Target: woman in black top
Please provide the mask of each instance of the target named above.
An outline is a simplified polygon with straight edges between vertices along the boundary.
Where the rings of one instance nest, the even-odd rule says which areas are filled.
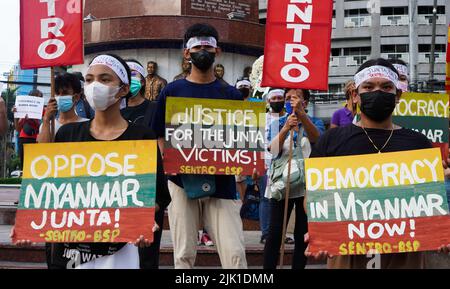
[[[356,124],[329,130],[314,147],[310,157],[329,157],[380,153],[423,149],[431,148],[431,143],[425,136],[417,132],[397,126],[392,122],[392,114],[402,92],[398,87],[398,73],[391,63],[384,59],[369,60],[360,67],[355,77],[357,92],[353,100],[361,106],[361,120]],[[421,251],[416,253],[386,254],[380,256],[381,268],[399,269],[406,268],[422,268],[424,255]],[[365,269],[370,260],[365,256],[338,256],[328,260],[328,268],[334,268]],[[327,252],[310,253],[307,248],[306,255],[318,258],[329,257]],[[448,249],[445,245],[440,250]]]
[[[88,122],[68,124],[60,128],[55,137],[55,142],[81,142],[104,141],[143,140],[155,139],[155,136],[149,128],[128,122],[120,115],[120,100],[129,96],[131,73],[127,65],[120,57],[113,55],[98,55],[90,64],[86,77],[85,93],[89,103],[96,113],[94,119]],[[91,269],[100,268],[139,268],[139,261],[138,250],[125,243],[55,243],[51,253],[51,264],[53,268],[74,268],[73,264],[79,264],[74,267]],[[157,185],[156,192],[156,211],[167,206],[170,201],[170,197],[162,167],[162,160],[158,151]],[[133,244],[138,247],[149,247],[152,243],[140,236]],[[108,261],[102,262],[97,261],[99,257],[108,257]],[[80,253],[73,254],[76,250]],[[79,258],[82,253],[84,258]]]

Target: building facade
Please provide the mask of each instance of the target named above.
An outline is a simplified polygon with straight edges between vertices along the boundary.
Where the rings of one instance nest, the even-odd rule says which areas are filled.
[[[216,59],[216,63],[224,64],[225,70],[224,80],[233,85],[238,78],[242,77],[244,68],[252,65],[256,58],[263,53],[264,41],[264,25],[259,23],[258,6],[258,0],[138,0],[125,1],[121,0],[85,0],[85,23],[84,27],[85,41],[85,61],[83,65],[74,66],[73,71],[86,72],[87,66],[94,56],[100,53],[115,53],[125,58],[134,58],[146,66],[148,61],[154,61],[158,63],[158,74],[170,82],[177,75],[181,72],[183,41],[184,32],[191,25],[195,23],[204,22],[211,24],[216,27],[220,35],[219,43],[224,53]]]

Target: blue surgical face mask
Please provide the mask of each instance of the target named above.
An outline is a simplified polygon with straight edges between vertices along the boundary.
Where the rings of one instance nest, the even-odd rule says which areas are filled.
[[[71,95],[66,95],[64,96],[60,96],[56,97],[58,109],[58,111],[62,112],[66,112],[70,111],[71,108],[72,110],[73,104],[73,96]]]
[[[132,97],[133,97],[137,96],[139,92],[142,88],[141,80],[140,79],[136,77],[132,77],[131,83],[130,90]]]

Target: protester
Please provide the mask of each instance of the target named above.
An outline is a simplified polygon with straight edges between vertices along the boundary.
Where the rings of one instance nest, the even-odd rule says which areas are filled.
[[[223,79],[225,74],[225,69],[223,65],[221,64],[217,64],[214,68],[214,74],[216,78],[217,79],[224,85],[228,85],[228,83]]]
[[[347,103],[344,107],[336,111],[333,115],[331,120],[331,124],[330,128],[334,128],[348,125],[352,123],[357,111],[356,105],[353,101],[354,97],[353,97],[356,92],[355,84],[353,80],[346,82],[344,89],[345,94]]]
[[[244,100],[249,100],[249,98],[251,94],[251,84],[249,80],[241,80],[236,83],[236,87],[241,93]]]
[[[266,121],[266,126],[265,131],[266,139],[269,135],[269,132],[278,130],[279,119],[285,115],[285,91],[281,89],[270,89],[266,98],[269,106],[269,110],[267,114]],[[269,200],[265,194],[267,189],[268,175],[268,170],[270,167],[273,158],[271,153],[266,150],[265,159],[265,165],[266,173],[264,177],[264,187],[261,186],[260,191],[260,225],[262,236],[261,234],[260,243],[264,245],[266,241],[269,234],[270,218],[270,207]],[[267,141],[267,147],[268,145],[268,139]]]
[[[124,60],[117,56],[110,54],[96,56],[89,66],[86,77],[85,93],[90,104],[95,110],[95,117],[91,121],[67,124],[61,127],[55,137],[55,142],[71,142],[114,141],[132,140],[155,139],[152,131],[145,127],[131,123],[122,118],[119,109],[120,99],[129,96],[131,73]],[[51,258],[53,268],[57,267],[63,269],[79,264],[76,268],[81,269],[139,269],[139,260],[138,247],[150,246],[150,242],[142,236],[137,236],[138,238],[134,244],[118,243],[54,243]],[[157,153],[158,161],[156,192],[156,211],[167,206],[170,199],[166,188],[160,153]],[[18,244],[29,244],[29,241],[21,240]],[[15,236],[13,230],[11,236]]]
[[[127,63],[131,71],[131,80],[130,91],[131,95],[128,101],[127,107],[121,110],[122,117],[127,120],[135,124],[140,124],[146,127],[151,127],[151,125],[156,107],[156,102],[151,102],[145,98],[145,86],[147,74],[141,63],[131,58]],[[155,231],[153,243],[149,247],[139,248],[140,268],[143,269],[159,269],[159,263],[160,245],[162,234],[162,230]],[[160,228],[163,228],[164,219],[166,207],[160,207],[159,211],[155,213],[155,221]],[[165,181],[166,186],[167,181]]]
[[[121,109],[121,113],[123,118],[133,123],[143,125],[147,127],[149,126],[153,118],[153,114],[156,107],[156,103],[145,99],[145,90],[147,73],[141,64],[137,61],[132,59],[127,61],[127,63],[131,70],[131,80],[130,91],[131,95],[128,99],[127,104],[125,108]]]
[[[192,65],[188,60],[183,57],[182,64],[182,73],[174,77],[174,81],[181,79],[185,79],[190,73]]]
[[[88,119],[78,116],[75,111],[75,104],[79,101],[81,92],[81,85],[79,79],[74,74],[64,73],[66,74],[61,74],[55,77],[55,91],[56,97],[49,100],[38,135],[37,140],[38,143],[46,143],[53,142],[55,134],[57,133],[61,126],[68,123],[89,121]],[[54,118],[54,130],[52,134],[51,121]]]
[[[81,91],[80,96],[77,102],[76,103],[76,113],[79,117],[87,119],[91,119],[94,117],[95,113],[93,109],[90,106],[88,102],[84,93],[84,86],[85,80],[81,72],[74,72],[73,74],[78,77],[79,80],[81,85]]]
[[[19,134],[18,145],[19,153],[18,151],[20,162],[20,167],[22,170],[24,158],[23,160],[24,154],[23,148],[24,144],[36,143],[37,136],[39,132],[40,120],[36,119],[29,119],[27,114],[25,118],[19,119],[14,118],[14,125],[16,130]],[[36,89],[34,89],[29,92],[29,96],[43,97],[42,92]],[[14,114],[16,112],[16,108],[14,106],[13,111]]]
[[[403,92],[408,92],[409,90],[409,70],[407,66],[406,62],[400,59],[389,59],[389,61],[395,68],[399,74],[399,84],[398,82],[399,87],[402,91]]]
[[[337,128],[326,132],[313,149],[311,157],[331,157],[414,150],[431,148],[431,144],[425,136],[417,132],[397,126],[392,122],[392,113],[402,92],[398,87],[399,76],[396,69],[389,61],[381,58],[365,62],[358,70],[355,79],[357,93],[354,98],[361,108],[361,120],[356,124]],[[421,252],[408,253],[384,254],[379,256],[381,269],[423,268],[423,258],[425,254]],[[328,268],[336,268],[366,269],[371,259],[363,255],[356,256],[338,256],[328,259]],[[307,248],[306,255],[318,258],[330,257],[327,252],[320,252],[313,254]],[[447,250],[444,245],[440,250]],[[307,234],[305,240],[310,239]]]
[[[1,137],[7,133],[8,125],[7,115],[6,110],[6,104],[3,98],[3,97],[0,96],[0,137]]]
[[[282,173],[286,167],[282,164],[279,168],[273,165],[276,162],[286,160],[286,165],[289,158],[289,154],[290,138],[293,138],[293,146],[295,151],[294,158],[301,161],[306,157],[306,142],[303,138],[304,133],[311,144],[315,143],[318,139],[321,133],[307,114],[305,110],[306,105],[305,96],[309,95],[309,91],[301,89],[288,89],[285,93],[285,101],[291,105],[293,111],[291,115],[283,114],[275,125],[271,124],[269,129],[268,138],[270,144],[268,149],[273,156],[273,160],[268,173],[270,177],[266,192],[266,197],[270,199],[270,218],[269,233],[265,244],[264,253],[264,269],[276,269],[278,262],[280,248],[282,240],[283,223],[285,203],[286,183],[281,184],[277,184],[274,177],[280,169]],[[304,181],[302,183],[300,174],[294,174],[294,168],[291,172],[291,178],[290,183],[301,183],[297,186],[291,187],[288,204],[287,218],[288,220],[295,205],[296,209],[294,235],[295,246],[292,264],[292,269],[305,269],[307,259],[304,254],[306,247],[303,236],[307,233],[307,217],[302,205],[304,200]],[[273,189],[278,185],[284,187],[279,189]],[[272,96],[269,91],[269,98]]]
[[[199,207],[202,206],[203,212],[202,220],[216,246],[223,268],[247,268],[242,221],[239,213],[241,201],[236,199],[236,184],[234,176],[224,176],[178,175],[169,177],[169,186],[172,202],[168,208],[171,233],[174,249],[174,264],[177,269],[193,268],[196,256],[197,236],[197,230],[200,225]],[[220,55],[221,50],[217,45],[219,38],[217,30],[208,24],[195,24],[187,29],[184,38],[185,47],[184,52],[184,57],[193,63],[191,74],[186,78],[171,83],[161,92],[153,126],[160,140],[160,149],[163,150],[165,133],[165,114],[167,97],[183,97],[217,99],[242,100],[240,92],[233,87],[225,84],[214,77],[213,65],[216,57]],[[214,193],[209,197],[199,199],[189,199],[185,190],[193,190],[197,193]],[[216,188],[215,193],[211,192],[212,187]]]

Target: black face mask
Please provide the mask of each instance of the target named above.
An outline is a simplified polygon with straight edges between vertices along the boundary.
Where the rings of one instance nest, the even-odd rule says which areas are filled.
[[[284,108],[285,104],[285,102],[283,101],[279,102],[271,102],[270,105],[271,108],[273,113],[281,113]]]
[[[247,99],[248,98],[250,93],[250,89],[248,88],[242,88],[238,90],[241,92],[241,93],[244,99]]]
[[[395,108],[396,104],[396,94],[392,93],[385,92],[378,90],[377,91],[362,93],[360,94],[361,100],[361,111],[368,117],[372,120],[377,122],[381,122],[387,119],[393,112]]]
[[[192,64],[202,71],[205,72],[209,70],[212,66],[215,61],[215,53],[212,53],[202,49],[201,51],[197,52],[192,52],[190,53],[191,57],[191,60]]]

